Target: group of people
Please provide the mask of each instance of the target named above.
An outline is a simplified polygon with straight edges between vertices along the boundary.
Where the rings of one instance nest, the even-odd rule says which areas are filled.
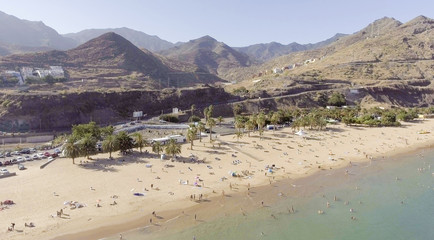
[[[16,224],[14,223],[10,223],[12,224],[8,227],[8,231],[10,232],[15,230],[15,226]],[[35,227],[34,223],[33,222],[27,223],[27,222],[23,225],[26,227]]]

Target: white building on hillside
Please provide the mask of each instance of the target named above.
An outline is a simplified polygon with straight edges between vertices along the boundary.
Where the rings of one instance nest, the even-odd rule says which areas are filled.
[[[273,71],[273,73],[282,73],[283,72],[281,68],[274,68]]]

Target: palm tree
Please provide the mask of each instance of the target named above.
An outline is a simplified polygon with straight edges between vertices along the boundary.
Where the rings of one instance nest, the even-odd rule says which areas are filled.
[[[219,116],[217,119],[217,120],[219,124],[219,127],[223,121],[224,123],[224,120],[222,116]]]
[[[233,109],[232,107],[234,118],[236,118],[242,111],[242,105],[238,104],[233,105]]]
[[[191,116],[193,116],[196,109],[196,108],[195,104],[192,104],[190,108],[191,114]]]
[[[84,135],[80,142],[80,146],[81,150],[87,158],[88,159],[91,154],[95,153],[97,141],[95,137],[93,137],[91,133],[88,133]]]
[[[191,145],[191,150],[193,150],[194,140],[196,139],[197,129],[194,125],[193,123],[188,130],[187,133],[187,140],[190,141]]]
[[[274,125],[273,132],[275,131],[277,123],[279,123],[281,120],[281,113],[279,112],[274,112],[271,117],[271,123]]]
[[[197,127],[198,132],[199,130],[199,139],[201,143],[201,141],[202,132],[206,131],[205,130],[205,126],[202,122],[198,122]]]
[[[257,126],[257,114],[253,114],[249,117],[249,121],[251,121],[254,126],[253,129],[254,132],[255,130],[255,126]]]
[[[210,136],[210,142],[212,142],[212,129],[216,124],[215,120],[213,118],[209,118],[207,124],[209,126]]]
[[[262,111],[258,116],[256,121],[257,121],[259,133],[260,135],[260,139],[262,139],[263,132],[263,128],[265,124],[266,118],[265,120],[265,115]]]
[[[250,137],[250,131],[254,130],[255,126],[255,125],[250,119],[245,123],[245,127],[248,132],[248,137]]]
[[[111,160],[112,156],[112,152],[117,150],[118,148],[118,143],[116,139],[116,136],[111,134],[112,135],[107,135],[102,144],[103,150],[107,152],[108,150],[109,154],[109,157]]]
[[[67,140],[64,146],[65,154],[68,157],[72,158],[72,163],[75,164],[75,158],[79,157],[81,152],[80,151],[80,147],[78,141],[77,142],[78,138],[76,136],[72,135],[67,139]]]
[[[244,123],[242,117],[237,116],[235,119],[234,126],[236,129],[240,129],[244,127]]]
[[[181,145],[177,143],[175,139],[170,139],[167,146],[166,145],[165,150],[166,154],[171,155],[171,159],[173,160],[176,154],[180,154],[181,152]]]
[[[119,149],[121,152],[121,153],[125,154],[129,151],[134,147],[133,139],[124,131],[120,131],[116,137],[117,141],[119,145]]]
[[[208,121],[209,111],[208,107],[206,107],[203,112],[204,113],[205,121],[206,123]]]
[[[135,141],[136,147],[138,147],[140,151],[140,153],[142,153],[142,149],[147,143],[146,139],[144,139],[143,135],[139,132],[137,132],[133,134],[134,139]]]
[[[160,154],[160,152],[163,151],[163,147],[161,143],[162,142],[155,141],[157,142],[152,143],[152,150],[153,152],[158,154],[159,156]]]
[[[208,119],[213,117],[213,109],[214,109],[213,105],[210,105],[208,108]]]
[[[235,133],[237,140],[238,143],[239,141],[239,139],[243,137],[243,131],[242,133],[241,129],[237,129]]]

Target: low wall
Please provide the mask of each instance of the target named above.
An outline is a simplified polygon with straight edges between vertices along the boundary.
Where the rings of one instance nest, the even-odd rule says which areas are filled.
[[[12,173],[4,174],[0,175],[0,179],[3,178],[14,176],[16,176],[16,173],[14,172]]]
[[[38,136],[16,136],[12,137],[12,136],[5,137],[1,137],[0,140],[0,144],[23,143],[44,143],[50,141],[51,141],[54,139],[54,135],[42,135]]]
[[[44,168],[49,164],[55,160],[55,159],[48,161],[40,166],[40,169],[43,169]]]

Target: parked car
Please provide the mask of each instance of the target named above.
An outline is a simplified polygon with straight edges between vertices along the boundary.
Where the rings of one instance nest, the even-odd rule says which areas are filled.
[[[55,159],[54,158],[50,156],[51,157],[48,157],[47,161],[51,161]]]
[[[19,151],[15,151],[10,154],[12,155],[21,155]]]
[[[24,157],[25,161],[32,161],[33,159],[29,156],[28,155]]]
[[[9,161],[11,162],[9,163],[14,164],[18,162],[18,160],[17,159],[13,159]]]
[[[52,155],[51,153],[51,157],[55,158],[59,156],[58,155],[57,153],[53,153]]]
[[[6,152],[5,155],[7,157],[11,157],[11,153],[10,152]]]
[[[32,156],[33,160],[37,160],[40,159],[38,155],[36,154],[35,154]]]
[[[17,162],[24,162],[25,161],[23,157],[19,156],[16,158]]]
[[[45,152],[44,155],[46,157],[48,157],[52,155],[48,152]]]
[[[10,172],[5,168],[1,169],[0,168],[0,173],[2,174],[6,174]]]
[[[30,149],[23,149],[18,152],[21,154],[30,154]]]
[[[11,164],[10,160],[6,160],[8,161],[4,161],[3,164],[4,166],[11,165]]]
[[[28,149],[30,150],[30,153],[35,153],[37,151],[35,150],[37,149],[33,148]]]
[[[55,150],[54,148],[54,153],[60,154],[61,152],[62,151],[58,148],[56,148]]]
[[[0,166],[3,166],[3,162],[0,161]]]
[[[24,165],[20,164],[18,164],[18,169],[21,170],[25,170],[26,169]]]

